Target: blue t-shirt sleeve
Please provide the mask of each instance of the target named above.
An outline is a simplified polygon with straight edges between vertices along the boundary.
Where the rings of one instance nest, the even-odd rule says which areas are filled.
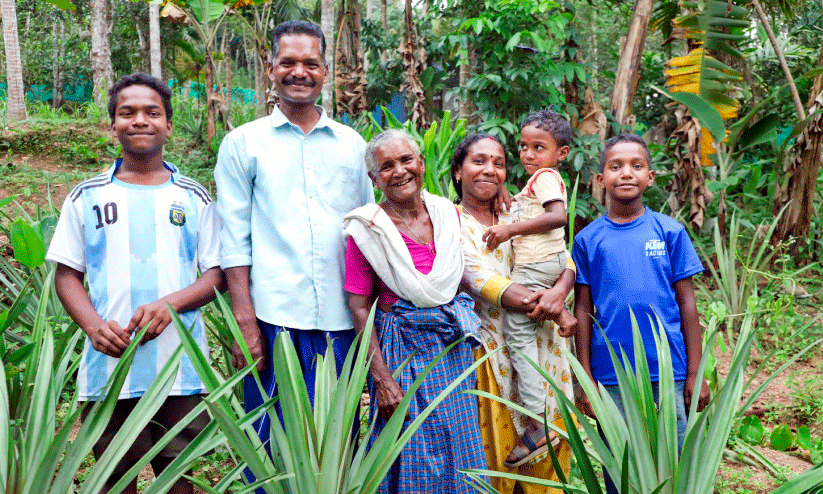
[[[703,271],[704,269],[685,228],[681,227],[668,233],[668,247],[670,254],[670,259],[672,270],[672,283],[699,273]]]
[[[585,242],[583,238],[578,234],[573,243],[572,252],[572,260],[574,261],[576,268],[576,283],[590,285],[589,278],[589,260],[586,254]]]

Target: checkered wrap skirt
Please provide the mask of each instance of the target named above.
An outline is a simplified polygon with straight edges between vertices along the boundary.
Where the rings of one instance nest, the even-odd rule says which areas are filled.
[[[379,488],[379,494],[408,493],[473,493],[473,489],[463,481],[464,475],[456,470],[469,468],[486,469],[486,462],[478,422],[476,397],[459,391],[475,388],[475,377],[472,373],[429,416],[407,444]],[[392,372],[412,353],[417,352],[398,378],[401,389],[407,390],[433,358],[449,345],[467,333],[474,333],[481,323],[473,310],[473,300],[461,292],[450,304],[420,310],[402,299],[394,303],[391,313],[376,311],[375,325],[383,355],[389,368]],[[425,379],[410,404],[409,412],[412,420],[433,401],[436,396],[474,362],[470,343],[463,341],[450,350]],[[374,432],[370,440],[371,445],[386,423],[378,416]],[[373,398],[370,411],[373,418],[379,412]],[[374,397],[373,383],[369,382],[370,394]]]

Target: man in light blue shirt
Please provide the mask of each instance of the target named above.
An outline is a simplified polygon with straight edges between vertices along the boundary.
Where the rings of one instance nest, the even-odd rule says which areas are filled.
[[[315,103],[328,74],[325,58],[325,38],[317,25],[304,21],[288,21],[276,27],[272,34],[273,65],[269,73],[281,101],[272,114],[239,127],[227,135],[220,146],[215,174],[218,193],[218,209],[223,222],[221,267],[225,270],[235,317],[257,367],[269,397],[277,393],[270,358],[275,335],[288,330],[297,348],[310,396],[314,388],[313,356],[326,351],[326,335],[331,336],[339,367],[355,335],[343,292],[344,247],[341,222],[345,213],[375,199],[364,161],[365,142],[355,130],[334,121]],[[245,387],[246,411],[259,406],[265,399],[252,379],[247,377]],[[254,425],[264,443],[269,434],[268,414]],[[232,354],[236,369],[247,364],[236,342]]]

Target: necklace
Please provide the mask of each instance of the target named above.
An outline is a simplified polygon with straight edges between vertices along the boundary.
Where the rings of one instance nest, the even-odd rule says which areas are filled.
[[[402,221],[416,241],[419,244],[426,247],[430,253],[434,254],[434,239],[428,242],[425,241],[418,236],[414,231],[411,226],[407,221],[393,205],[389,201],[384,201],[384,204],[388,205],[398,218]]]
[[[486,228],[492,227],[497,225],[498,219],[497,214],[492,213],[492,225],[486,225],[482,222],[478,220],[476,216],[472,214],[469,208],[463,203],[462,208],[464,213],[478,223]]]

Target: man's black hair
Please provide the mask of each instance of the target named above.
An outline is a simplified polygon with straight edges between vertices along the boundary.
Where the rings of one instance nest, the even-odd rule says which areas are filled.
[[[459,198],[462,200],[462,183],[456,180],[457,174],[460,170],[467,156],[472,145],[481,140],[486,139],[491,139],[500,144],[505,158],[506,154],[506,148],[504,143],[497,137],[493,135],[484,133],[474,133],[466,136],[458,145],[452,158],[450,170],[452,184]]]
[[[324,34],[318,25],[308,21],[302,20],[293,20],[283,22],[275,27],[272,33],[272,60],[276,60],[279,53],[279,41],[283,35],[292,34],[302,34],[317,37],[320,41],[320,52],[321,58],[325,64],[326,41]]]
[[[120,92],[126,88],[135,85],[147,86],[157,92],[161,97],[167,120],[171,122],[173,112],[171,102],[171,91],[168,86],[161,80],[149,74],[143,72],[139,72],[128,75],[122,77],[113,84],[108,92],[108,112],[112,123],[115,118],[118,97]]]
[[[532,125],[549,133],[554,140],[558,148],[571,145],[571,128],[567,119],[558,113],[548,109],[544,109],[529,114],[521,124],[521,130],[527,126]]]
[[[601,174],[605,170],[606,156],[608,151],[613,147],[619,143],[627,143],[629,142],[639,144],[645,151],[648,166],[651,167],[651,160],[650,151],[647,144],[643,138],[635,134],[620,134],[614,136],[607,140],[600,155],[600,170]]]

